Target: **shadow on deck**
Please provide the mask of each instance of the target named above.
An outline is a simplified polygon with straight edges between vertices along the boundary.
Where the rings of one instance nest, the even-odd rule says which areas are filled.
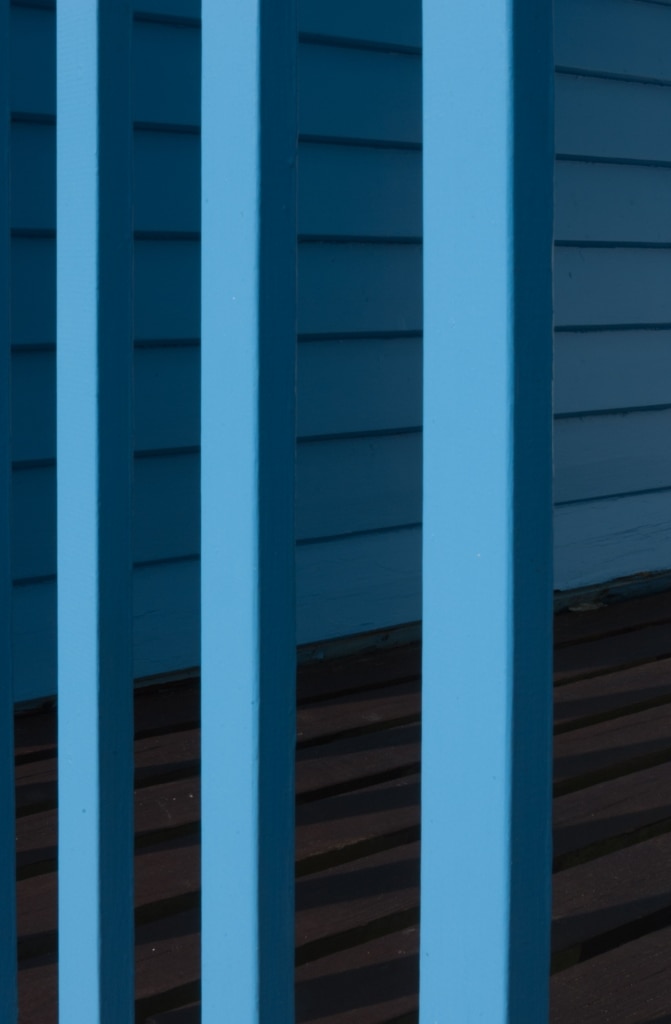
[[[556,617],[555,700],[555,869],[551,1024],[671,1024],[671,753],[671,592],[578,614],[567,612]],[[419,648],[406,648],[302,668],[298,687],[296,992],[298,1024],[404,1024],[416,1021],[417,990],[420,716]],[[140,691],[136,698],[136,1020],[145,1024],[193,1024],[199,1020],[199,744],[197,684],[191,683]],[[55,715],[42,711],[17,718],[17,782],[21,1024],[56,1024],[56,800]]]

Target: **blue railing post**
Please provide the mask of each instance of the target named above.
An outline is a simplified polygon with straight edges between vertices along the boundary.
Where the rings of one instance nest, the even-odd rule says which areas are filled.
[[[550,892],[551,690],[551,443],[553,134],[552,129],[552,4],[532,0],[477,0],[462,4],[424,0],[424,146],[425,438],[423,595],[424,609],[421,964],[420,1021],[500,1024],[540,1024],[548,1019]]]
[[[59,0],[57,12],[57,413],[59,833],[59,1011],[61,1024],[129,1024],[133,1019],[133,833],[131,485],[132,249],[130,70],[131,14],[129,0]]]
[[[16,962],[14,760],[12,662],[12,586],[10,534],[11,510],[11,378],[10,287],[10,77],[9,0],[0,0],[0,390],[0,584],[2,591],[0,598],[0,923],[0,1019],[11,1024],[17,1020]]]
[[[292,0],[203,0],[202,145],[202,992],[203,1024],[293,1024],[293,784],[295,674],[293,482],[294,449],[295,269],[296,33]]]

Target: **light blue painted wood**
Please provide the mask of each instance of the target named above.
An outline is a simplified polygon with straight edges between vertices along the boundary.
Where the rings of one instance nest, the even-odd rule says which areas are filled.
[[[630,160],[671,161],[671,89],[665,86],[642,84],[605,78],[595,78],[559,73],[556,83],[556,150],[558,154]]]
[[[419,56],[347,48],[336,46],[303,44],[299,48],[299,130],[303,136],[328,137],[352,140],[372,140],[418,145],[421,140],[421,62]],[[361,96],[366,96],[366,103],[361,102]]]
[[[315,35],[375,44],[419,48],[421,44],[421,4],[413,0],[366,0],[360,3],[344,2],[340,0],[299,0],[298,11],[298,25],[301,32]]]
[[[559,414],[577,413],[613,409],[640,408],[659,405],[671,405],[671,330],[642,330],[638,331],[576,333],[560,332],[555,339],[554,382],[555,412]]]
[[[565,328],[574,327],[671,324],[671,249],[557,247],[555,254],[554,272],[555,326]]]
[[[424,0],[424,206],[425,252],[423,655],[422,846],[420,976],[420,1021],[424,1024],[447,1020],[493,1024],[537,1024],[548,1019],[551,829],[551,409],[552,75],[551,6],[531,0],[453,5]]]
[[[662,571],[671,567],[671,490],[642,496],[631,496],[605,501],[596,501],[558,508],[555,514],[555,587],[561,591],[642,573]]]
[[[218,1024],[222,1019],[248,1024],[293,1022],[293,841],[295,705],[294,528],[293,473],[295,433],[295,291],[296,29],[294,4],[263,0],[205,0],[203,7],[202,140],[202,470],[202,1024]]]
[[[299,438],[379,430],[410,429],[422,426],[422,343],[420,337],[323,341],[319,343],[303,343],[298,346],[297,430]]]
[[[555,480],[554,494],[556,503],[589,499],[671,486],[671,409],[561,419],[556,422],[554,434]]]
[[[351,244],[328,245],[303,243],[299,248],[298,291],[298,333],[313,335],[339,335],[358,332],[380,334],[395,332],[417,332],[422,330],[422,299],[421,288],[422,254],[421,245],[405,244]]]
[[[11,486],[11,370],[10,342],[11,334],[10,297],[10,84],[9,62],[10,36],[9,0],[0,2],[0,390],[0,585],[1,589],[0,604],[0,906],[2,910],[2,926],[0,930],[0,1018],[8,1024],[16,1024],[18,1017],[17,994],[16,898],[13,696],[11,530],[10,506]]]
[[[59,0],[57,30],[58,73],[57,204],[58,232],[58,573],[59,871],[59,1018],[62,1024],[130,1024],[134,1019],[133,962],[133,768],[131,504],[132,233],[130,75],[131,13],[129,0],[99,0],[83,6],[78,0]]]
[[[555,7],[555,61],[558,66],[592,72],[596,71],[611,74],[636,76],[671,81],[671,52],[667,43],[671,32],[671,13],[662,6],[642,3],[637,0],[557,0]]]
[[[415,150],[391,149],[386,147],[340,146],[329,144],[303,143],[299,149],[298,228],[300,236],[367,238],[419,238],[421,234],[421,153]]]
[[[561,241],[586,241],[591,242],[671,244],[671,168],[634,165],[623,165],[561,160],[557,162],[555,174],[555,238]]]

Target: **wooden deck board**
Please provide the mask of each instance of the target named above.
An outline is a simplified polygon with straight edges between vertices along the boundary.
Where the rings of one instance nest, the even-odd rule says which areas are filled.
[[[637,600],[608,608],[557,616],[556,760],[555,839],[555,908],[552,1024],[671,1024],[671,986],[660,968],[671,952],[671,887],[667,869],[671,847],[671,593]],[[304,1024],[410,1024],[416,1017],[420,726],[419,647],[411,647],[301,668],[298,687],[297,814],[297,1020]],[[196,1024],[199,1018],[199,824],[200,812],[198,686],[194,679],[186,684],[139,690],[136,695],[136,832],[137,1024]],[[56,972],[55,780],[57,767],[53,709],[43,709],[17,718],[17,762],[21,1024],[55,1024]]]

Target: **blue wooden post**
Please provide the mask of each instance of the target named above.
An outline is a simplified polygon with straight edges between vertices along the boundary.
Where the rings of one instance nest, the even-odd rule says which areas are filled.
[[[16,967],[15,862],[14,751],[13,731],[12,644],[11,628],[12,584],[10,549],[11,493],[11,416],[10,275],[10,151],[9,0],[0,0],[0,390],[0,585],[2,589],[0,600],[0,904],[2,919],[0,930],[0,1019],[11,1024],[17,1020]]]
[[[534,0],[476,0],[466,5],[424,0],[425,431],[423,780],[422,797],[421,1022],[540,1024],[548,1019],[551,747],[551,383],[552,337],[551,282],[553,141],[551,3]]]
[[[295,312],[295,26],[292,0],[203,0],[202,181],[202,894],[203,1023],[293,1024],[294,583],[293,512]]]
[[[61,1024],[131,1024],[133,1013],[133,856],[131,470],[132,251],[130,69],[131,11],[127,0],[58,0],[57,25],[57,390],[59,829],[59,1007]]]

